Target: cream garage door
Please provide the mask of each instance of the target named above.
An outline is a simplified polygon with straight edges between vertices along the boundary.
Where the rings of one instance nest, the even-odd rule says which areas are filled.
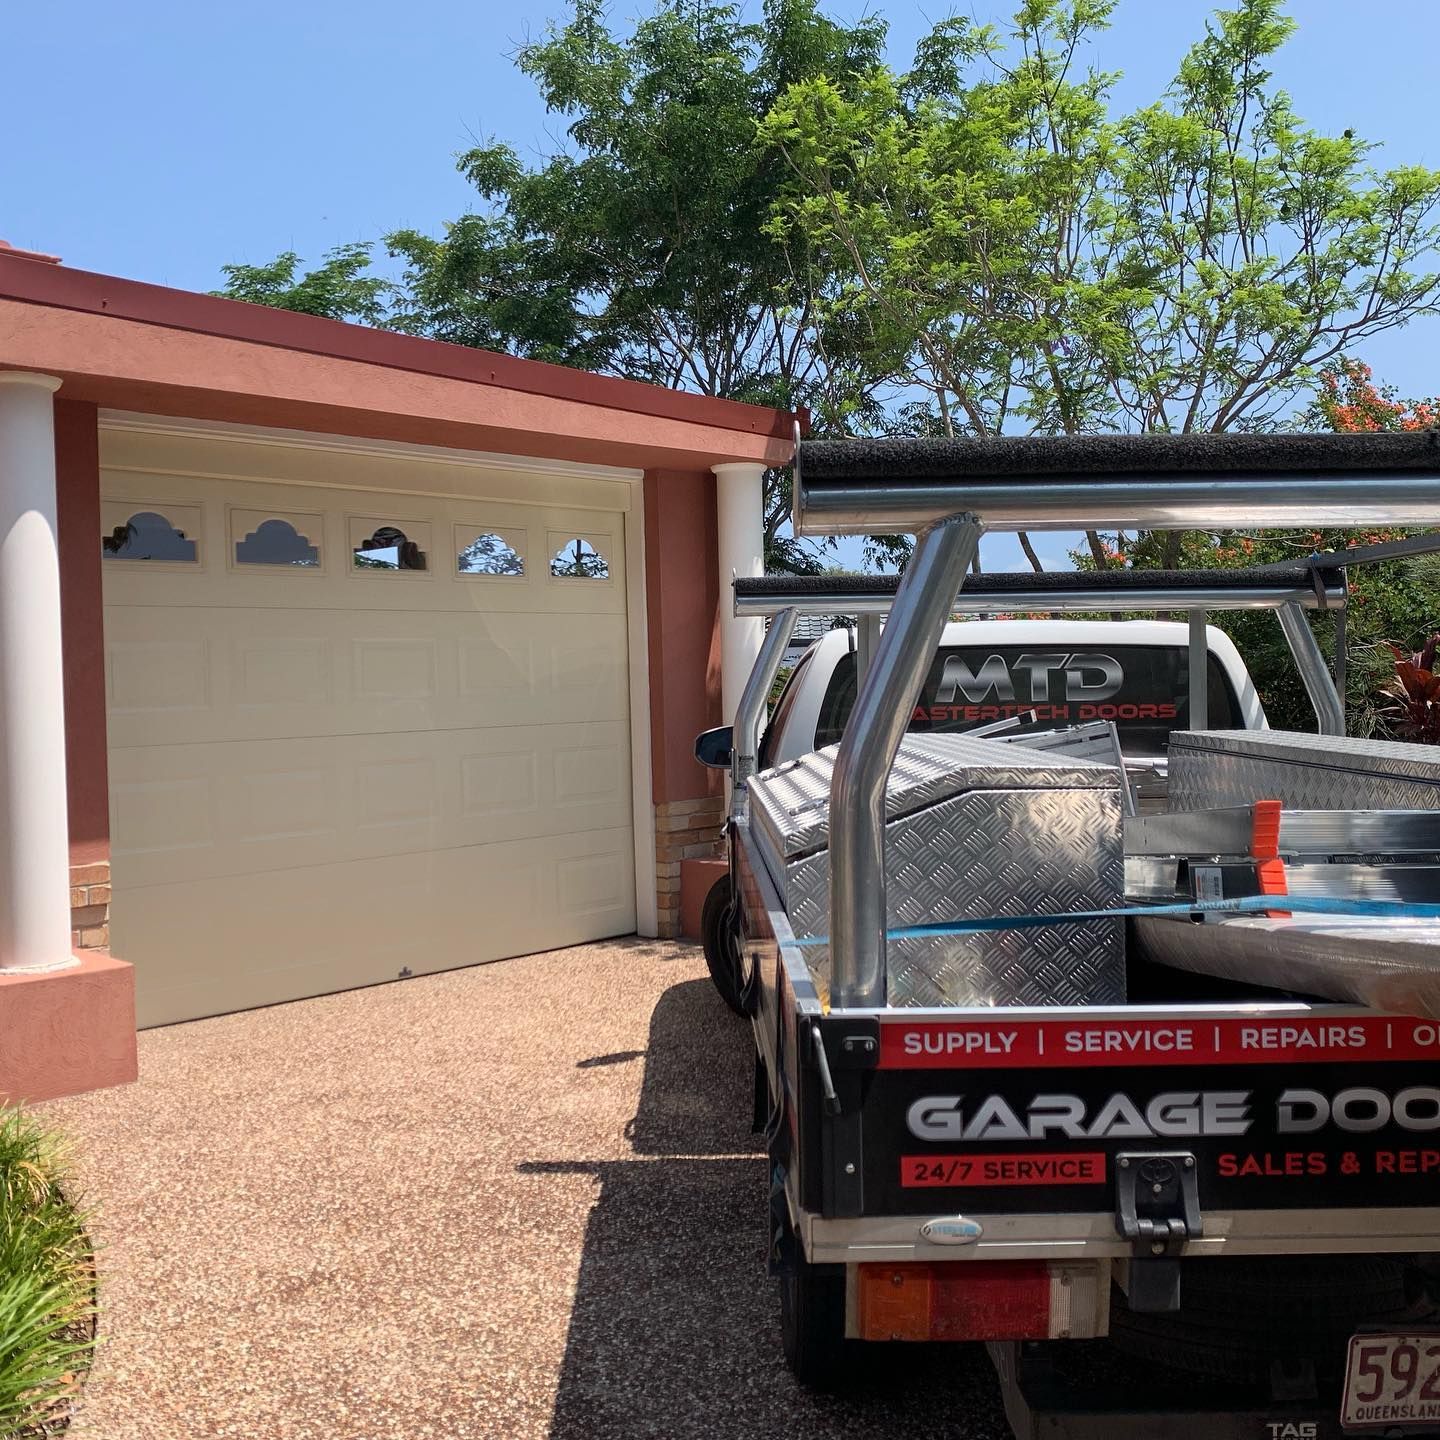
[[[113,880],[112,949],[136,966],[140,1024],[162,1024],[628,933],[635,923],[623,514],[579,507],[105,472],[103,495]],[[543,476],[525,488],[544,497]]]

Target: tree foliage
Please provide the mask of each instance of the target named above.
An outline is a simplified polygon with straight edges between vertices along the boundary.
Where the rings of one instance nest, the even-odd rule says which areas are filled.
[[[1214,14],[1155,103],[1118,115],[1112,105],[1115,76],[1092,63],[1115,0],[1023,0],[1007,30],[952,17],[932,27],[903,71],[886,64],[884,21],[838,22],[814,0],[765,0],[758,24],[725,0],[662,0],[630,30],[610,23],[599,0],[571,0],[570,16],[515,57],[564,129],[552,152],[533,164],[493,138],[459,157],[478,204],[437,236],[403,229],[384,238],[401,271],[393,283],[369,272],[369,246],[343,246],[306,274],[288,251],[269,266],[226,266],[228,295],[645,380],[694,392],[814,411],[816,434],[973,434],[1262,429],[1286,423],[1323,372],[1367,338],[1437,309],[1440,173],[1409,165],[1379,168],[1374,146],[1349,131],[1329,137],[1303,124],[1269,68],[1294,26],[1276,0],[1243,0]],[[764,491],[768,567],[814,571],[824,556],[785,535],[789,482],[775,471]],[[1217,542],[1173,534],[1132,540],[1164,567]],[[872,560],[902,559],[908,542],[883,537],[869,547]],[[1088,563],[1107,566],[1114,540],[1089,534]]]
[[[1161,99],[1124,117],[1109,114],[1113,75],[1082,63],[1083,51],[1107,23],[1114,0],[1023,0],[1008,36],[960,18],[942,22],[921,43],[908,73],[878,65],[843,88],[825,76],[794,85],[762,125],[762,142],[785,160],[791,178],[770,230],[805,261],[817,321],[857,325],[884,364],[920,391],[943,434],[1262,430],[1279,424],[1310,386],[1317,367],[1370,336],[1435,311],[1440,279],[1434,268],[1440,174],[1411,165],[1380,171],[1370,162],[1374,147],[1349,132],[1331,138],[1303,125],[1267,66],[1294,27],[1275,0],[1248,0],[1214,15]],[[1184,541],[1174,533],[1161,545],[1161,562],[1176,564]],[[1101,536],[1088,536],[1093,564],[1109,564]]]
[[[516,62],[565,126],[566,147],[530,167],[507,144],[492,140],[462,155],[460,167],[483,203],[436,238],[411,230],[392,233],[385,242],[404,263],[404,296],[391,322],[412,332],[610,373],[704,394],[787,408],[811,407],[821,431],[838,415],[862,414],[880,424],[875,385],[842,327],[820,325],[791,272],[791,255],[764,228],[784,180],[782,163],[755,145],[757,125],[791,84],[822,74],[844,76],[879,65],[885,26],[872,18],[847,26],[822,16],[814,0],[766,0],[762,23],[746,23],[737,4],[662,4],[626,37],[614,33],[598,0],[575,0],[571,19],[520,50]],[[765,535],[770,568],[814,570],[819,555],[780,533],[789,511],[788,482],[776,471],[765,486]]]
[[[1395,386],[1376,386],[1370,366],[1351,357],[1342,357],[1322,367],[1315,397],[1303,414],[1301,422],[1304,428],[1330,430],[1340,433],[1391,431],[1411,431],[1435,427],[1440,421],[1440,398],[1421,400],[1399,400]]]
[[[329,250],[318,267],[300,275],[300,256],[288,250],[264,265],[227,264],[221,268],[227,283],[217,294],[234,299],[339,320],[374,326],[384,325],[391,319],[391,306],[398,294],[396,287],[384,278],[366,273],[371,266],[371,243],[352,243]]]

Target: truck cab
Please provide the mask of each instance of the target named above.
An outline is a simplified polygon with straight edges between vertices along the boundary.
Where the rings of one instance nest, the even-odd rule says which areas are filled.
[[[1113,721],[1132,784],[1144,808],[1163,798],[1169,735],[1175,730],[1261,730],[1269,727],[1255,685],[1235,645],[1219,627],[1207,626],[1208,673],[1206,717],[1191,719],[1188,698],[1188,627],[1184,623],[1151,620],[979,619],[949,622],[928,670],[909,725],[910,733],[966,732],[1011,719],[1035,729],[1059,729],[1098,721]],[[859,669],[855,629],[836,627],[802,653],[778,697],[760,745],[758,764],[764,770],[840,742],[855,702]]]

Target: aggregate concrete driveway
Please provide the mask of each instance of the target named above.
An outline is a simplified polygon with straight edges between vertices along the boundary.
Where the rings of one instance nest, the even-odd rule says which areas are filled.
[[[634,939],[578,948],[142,1034],[139,1084],[46,1107],[77,1139],[83,1180],[101,1213],[102,1349],[73,1435],[78,1440],[469,1440],[796,1437],[996,1437],[1006,1434],[989,1365],[974,1351],[903,1349],[842,1398],[814,1398],[793,1385],[779,1355],[776,1293],[763,1272],[765,1168],[748,1131],[751,1070],[748,1030],[719,1004],[693,947]]]

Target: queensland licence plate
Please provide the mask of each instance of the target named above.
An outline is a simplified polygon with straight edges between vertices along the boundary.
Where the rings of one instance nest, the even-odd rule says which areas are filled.
[[[1440,1426],[1440,1329],[1406,1333],[1378,1333],[1354,1335],[1350,1342],[1341,1417],[1342,1427],[1355,1430],[1377,1430],[1416,1426]]]

